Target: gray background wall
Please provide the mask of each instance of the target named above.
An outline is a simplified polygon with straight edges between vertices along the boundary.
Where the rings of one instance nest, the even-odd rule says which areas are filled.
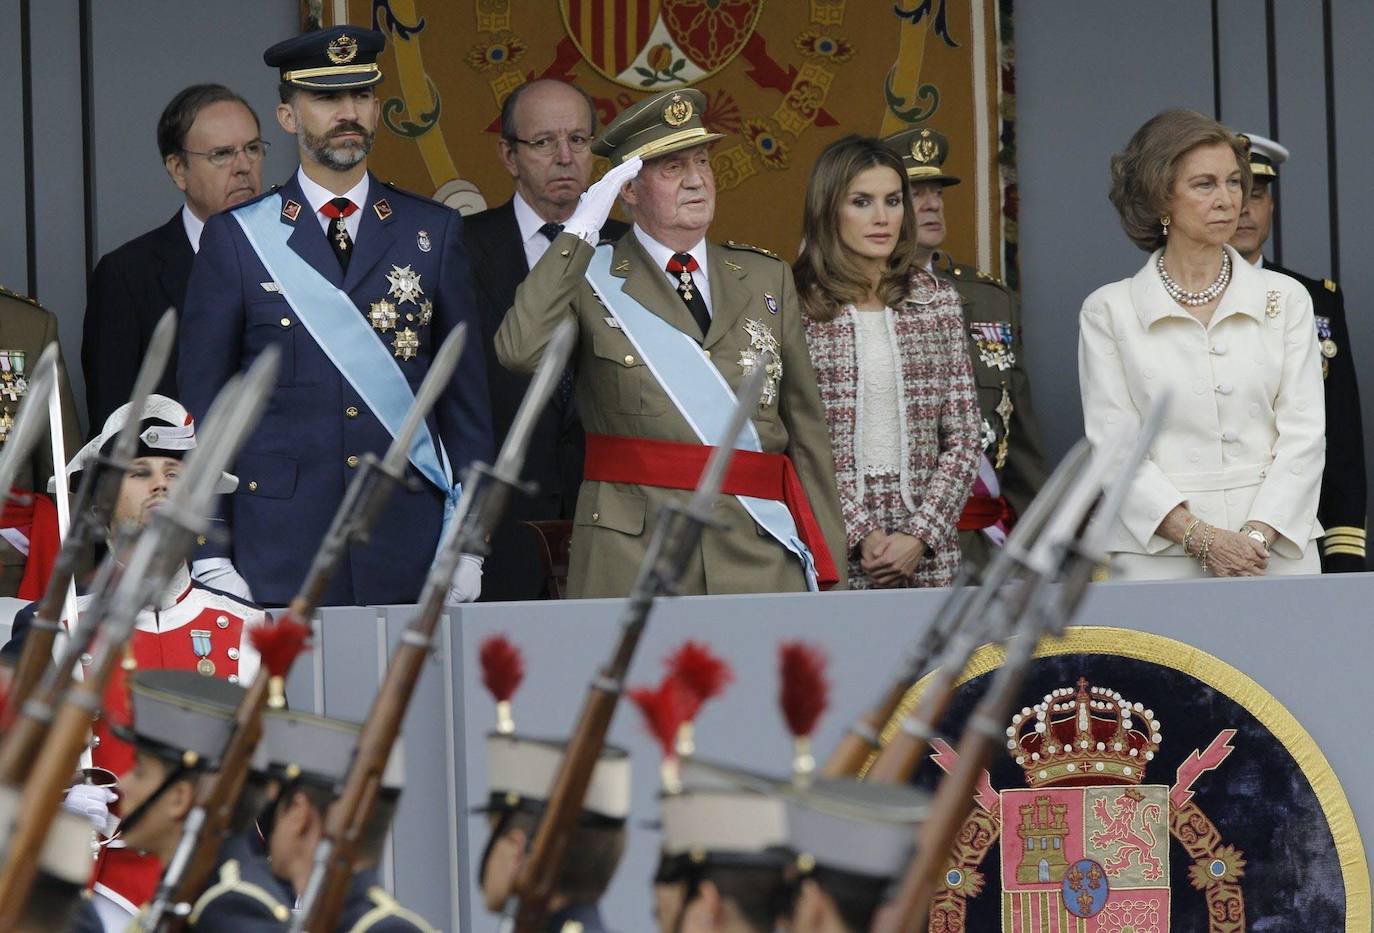
[[[1275,258],[1310,275],[1336,277],[1347,295],[1352,341],[1362,354],[1374,347],[1374,266],[1362,260],[1374,251],[1374,188],[1368,183],[1364,154],[1374,149],[1374,129],[1365,106],[1374,73],[1366,42],[1374,33],[1374,6],[1360,0],[1163,0],[1150,4],[1022,1],[1015,9],[1022,288],[1026,323],[1026,352],[1049,452],[1057,458],[1082,431],[1075,360],[1076,316],[1083,297],[1099,285],[1132,274],[1144,257],[1126,240],[1106,199],[1108,158],[1148,116],[1166,107],[1187,106],[1216,114],[1235,127],[1274,135],[1294,152],[1283,173]],[[153,137],[157,115],[175,89],[200,80],[223,80],[247,96],[264,120],[264,137],[276,143],[263,178],[280,181],[290,170],[294,153],[273,119],[274,81],[260,61],[261,50],[297,25],[298,0],[239,0],[231,5],[171,0],[68,0],[58,3],[0,0],[0,126],[23,129],[25,73],[32,95],[32,212],[27,212],[24,133],[0,133],[0,199],[13,221],[0,226],[0,283],[34,294],[59,316],[67,359],[78,360],[87,262],[168,218],[180,202],[159,161]],[[89,116],[88,148],[83,149],[83,112]],[[1366,440],[1374,463],[1374,430]]]

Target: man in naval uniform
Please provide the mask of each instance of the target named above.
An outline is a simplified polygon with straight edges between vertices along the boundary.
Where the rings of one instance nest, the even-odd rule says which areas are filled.
[[[194,670],[199,676],[249,684],[258,667],[258,656],[248,636],[248,627],[262,622],[265,614],[255,605],[192,580],[183,563],[151,608],[139,613],[130,646],[138,669]],[[146,399],[135,456],[119,490],[114,509],[110,545],[120,529],[136,529],[145,525],[153,510],[164,504],[179,472],[183,455],[196,446],[195,425],[182,405],[158,394]],[[119,930],[151,895],[162,868],[157,859],[130,847],[116,834],[104,843],[95,871],[95,905],[109,925],[120,919]],[[106,692],[103,716],[92,725],[92,765],[117,775],[127,772],[135,762],[132,748],[112,732],[112,724],[129,721],[129,694],[123,669],[115,668]],[[113,412],[98,435],[70,460],[67,470],[74,486],[97,455],[109,455],[130,408],[127,404]],[[13,662],[20,656],[37,608],[36,602],[21,610],[0,656]],[[237,481],[227,473],[221,477],[216,491],[227,494]],[[91,596],[83,595],[77,600],[78,612],[86,610]]]
[[[797,591],[845,583],[844,537],[828,435],[790,268],[771,253],[727,241],[722,247],[705,239],[715,208],[715,186],[707,145],[719,137],[701,124],[706,98],[694,88],[654,94],[619,113],[592,147],[614,167],[583,196],[580,206],[520,287],[495,339],[497,357],[507,368],[532,372],[556,327],[567,319],[577,323],[576,399],[588,437],[584,476],[575,511],[567,591],[573,597],[626,596],[665,503],[682,499],[695,487],[711,445],[718,444],[737,389],[748,372],[761,365],[768,373],[761,405],[736,446],[758,453],[737,457],[714,517],[721,525],[707,528],[681,579],[682,593]],[[635,228],[614,243],[596,247],[599,231],[618,195],[633,218]]]
[[[514,181],[515,192],[507,203],[464,218],[464,231],[481,319],[495,442],[499,447],[508,433],[529,384],[529,377],[503,368],[495,357],[494,336],[520,285],[568,220],[590,180],[593,158],[590,146],[597,130],[595,106],[581,89],[560,80],[542,79],[521,85],[508,96],[502,107],[499,156]],[[483,568],[483,601],[543,599],[546,589],[536,538],[521,522],[571,520],[581,479],[584,453],[583,432],[572,394],[572,372],[568,371],[550,402],[538,416],[523,468],[523,477],[539,485],[533,496],[514,496],[492,536],[491,551]],[[622,222],[608,219],[601,231],[602,237],[619,237],[629,228]]]
[[[963,559],[977,569],[986,566],[1016,520],[1039,491],[1048,474],[1037,422],[1031,407],[1030,382],[1023,365],[1021,312],[1018,300],[1005,283],[990,274],[959,262],[938,250],[947,237],[942,190],[961,181],[943,169],[950,148],[946,136],[931,128],[906,130],[883,141],[903,158],[910,182],[917,227],[917,256],[928,269],[953,284],[960,294],[982,418],[983,451],[972,495],[958,523]]]
[[[1230,243],[1242,257],[1256,266],[1285,274],[1299,282],[1311,296],[1322,359],[1326,413],[1326,459],[1317,516],[1324,530],[1319,553],[1323,573],[1365,571],[1366,567],[1367,488],[1361,413],[1353,350],[1347,325],[1342,292],[1332,279],[1314,279],[1282,267],[1265,258],[1261,251],[1271,232],[1279,167],[1289,156],[1287,148],[1258,134],[1246,134],[1241,138],[1248,141],[1254,185],[1240,216],[1237,231]]]
[[[45,347],[58,341],[58,319],[32,299],[0,286],[0,447],[6,440],[20,402],[27,396],[29,374]],[[39,496],[30,506],[7,502],[0,520],[0,596],[34,599],[40,596],[58,544],[56,537],[56,515],[52,502]],[[13,484],[20,490],[41,492],[54,471],[51,443],[46,430],[36,448],[18,472]],[[68,377],[59,354],[59,377],[64,447],[69,457],[79,444],[80,432]],[[30,553],[39,559],[31,564]]]
[[[276,780],[277,792],[263,830],[267,837],[267,860],[244,854],[226,860],[220,867],[215,880],[194,905],[189,918],[191,928],[204,933],[272,933],[286,930],[293,904],[305,891],[330,807],[348,772],[361,729],[359,724],[292,711],[268,709],[264,715],[262,737],[253,763]],[[422,917],[404,908],[381,887],[378,866],[403,785],[402,747],[398,742],[385,769],[372,816],[362,829],[357,867],[345,897],[337,929],[351,933],[433,933],[433,929]]]
[[[211,543],[195,564],[267,605],[284,605],[293,597],[356,469],[367,454],[381,454],[391,443],[442,340],[459,324],[471,326],[457,371],[410,450],[410,488],[398,488],[365,543],[352,543],[320,604],[369,605],[416,601],[446,521],[457,501],[460,475],[471,459],[490,461],[492,446],[484,367],[459,214],[444,206],[383,184],[366,170],[381,107],[373,87],[383,79],[376,60],[385,43],[381,32],[338,26],[289,39],[268,49],[263,59],[281,72],[279,124],[297,139],[301,167],[280,189],[209,219],[191,275],[180,334],[179,367],[187,408],[201,417],[224,384],[270,345],[281,352],[276,391],[236,462],[243,483],[224,512],[232,542],[227,548]],[[450,597],[471,600],[480,592],[481,560],[464,557]]]

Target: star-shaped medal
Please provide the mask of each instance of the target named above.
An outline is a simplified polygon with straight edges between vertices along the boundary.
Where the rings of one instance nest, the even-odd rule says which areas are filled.
[[[408,361],[414,358],[417,354],[420,344],[418,336],[416,332],[407,327],[397,332],[393,341],[394,355],[404,361]]]
[[[425,299],[419,303],[419,326],[427,326],[431,323],[433,311],[431,300]]]
[[[398,318],[397,306],[385,298],[372,302],[368,316],[369,321],[374,328],[380,332],[384,332],[395,329]]]
[[[391,272],[387,273],[387,278],[390,285],[389,295],[397,299],[397,304],[403,304],[407,302],[416,303],[424,294],[420,285],[421,274],[412,270],[411,266],[399,267],[393,264]]]

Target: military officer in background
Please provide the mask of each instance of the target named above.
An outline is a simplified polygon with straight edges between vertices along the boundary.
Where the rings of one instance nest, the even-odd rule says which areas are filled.
[[[947,232],[943,200],[943,189],[961,182],[943,168],[950,152],[947,137],[932,128],[913,128],[883,140],[902,157],[910,182],[917,227],[917,255],[926,267],[953,284],[960,294],[982,419],[983,450],[973,492],[958,524],[964,561],[982,569],[1005,540],[1008,531],[1040,489],[1048,474],[1038,426],[1031,404],[1029,377],[1023,365],[1021,310],[1017,298],[1002,280],[939,251]]]
[[[195,562],[196,576],[269,605],[284,605],[293,597],[362,457],[384,452],[403,421],[438,345],[459,324],[470,324],[469,339],[454,376],[410,451],[412,488],[398,488],[365,543],[353,543],[321,601],[325,606],[412,603],[418,598],[445,522],[458,498],[458,480],[471,459],[490,461],[492,446],[484,364],[459,213],[450,208],[381,183],[366,168],[381,110],[374,88],[383,78],[376,60],[386,41],[378,31],[342,26],[307,33],[272,46],[263,59],[281,75],[278,123],[296,138],[301,167],[281,188],[208,220],[191,274],[180,332],[178,367],[188,409],[201,418],[224,384],[269,346],[281,351],[276,390],[236,461],[243,483],[224,512],[233,540],[228,548],[212,542]],[[454,600],[472,600],[480,593],[481,559],[464,556],[450,594]]]
[[[796,591],[844,582],[844,536],[824,415],[801,325],[801,315],[789,266],[768,252],[730,242],[720,246],[705,239],[715,208],[715,186],[707,145],[720,137],[703,126],[704,94],[692,88],[655,94],[622,111],[592,146],[614,167],[582,197],[579,207],[516,292],[515,302],[495,336],[497,358],[514,371],[532,372],[556,327],[566,319],[578,324],[576,396],[588,440],[584,476],[575,512],[568,587],[571,597],[623,596],[629,593],[663,503],[692,489],[733,405],[733,391],[756,365],[768,368],[762,405],[740,444],[761,454],[735,460],[741,476],[716,508],[721,527],[707,529],[681,580],[683,593]],[[598,247],[600,229],[618,195],[635,223],[618,241]]]
[[[1256,266],[1285,274],[1299,282],[1311,296],[1322,361],[1326,414],[1326,459],[1317,516],[1324,530],[1319,552],[1323,572],[1358,572],[1366,569],[1367,488],[1361,413],[1353,350],[1347,325],[1342,292],[1332,279],[1314,279],[1282,267],[1264,257],[1262,250],[1271,232],[1280,165],[1290,156],[1286,147],[1257,134],[1246,134],[1241,138],[1248,141],[1253,182],[1251,194],[1245,203],[1231,245],[1248,261]]]
[[[7,437],[19,405],[28,393],[28,375],[44,349],[59,339],[57,317],[30,298],[0,286],[0,447]],[[6,502],[0,522],[0,596],[36,599],[42,595],[48,569],[58,547],[55,509],[51,501],[39,495],[28,506]],[[42,493],[54,472],[52,450],[47,430],[17,474],[13,485],[22,491]],[[80,431],[68,377],[59,355],[58,381],[60,388],[64,449],[69,458],[80,444]]]

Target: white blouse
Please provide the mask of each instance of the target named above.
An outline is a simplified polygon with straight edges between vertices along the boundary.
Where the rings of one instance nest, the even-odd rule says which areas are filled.
[[[851,311],[856,333],[856,353],[859,371],[861,432],[859,458],[863,474],[868,476],[899,473],[901,463],[901,428],[898,374],[898,355],[894,346],[889,322],[890,310],[885,308],[880,312]]]

